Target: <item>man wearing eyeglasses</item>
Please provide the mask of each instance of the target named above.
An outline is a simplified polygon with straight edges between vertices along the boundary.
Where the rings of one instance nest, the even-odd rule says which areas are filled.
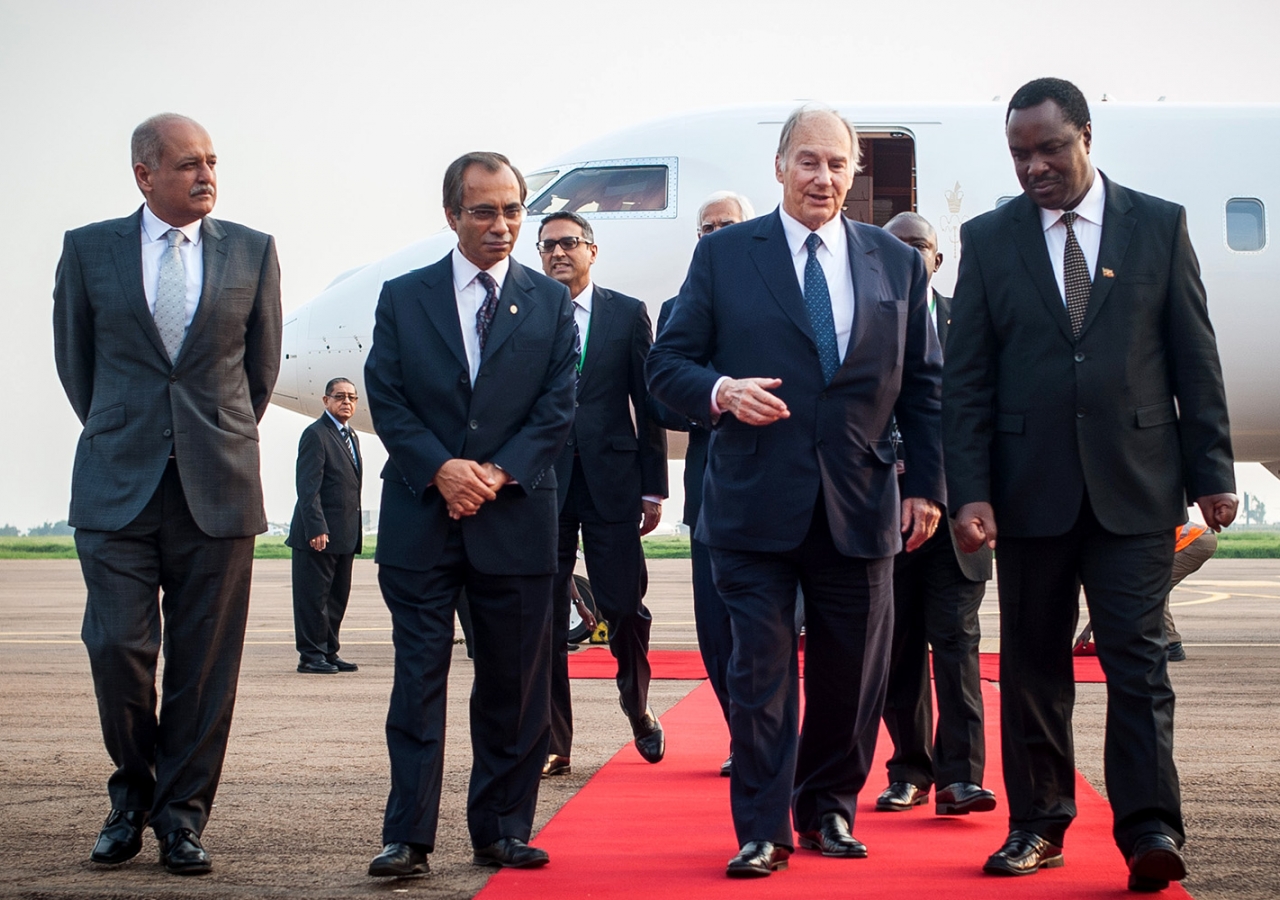
[[[610,648],[616,660],[620,704],[631,725],[637,750],[646,761],[657,764],[663,757],[666,745],[661,725],[648,707],[650,668],[647,657],[652,618],[642,599],[648,583],[640,537],[656,528],[667,491],[666,432],[649,416],[643,366],[653,337],[649,317],[642,301],[592,284],[591,272],[598,250],[590,223],[577,213],[560,211],[543,218],[537,246],[545,273],[568,288],[573,301],[576,391],[574,426],[555,466],[559,491],[559,566],[553,596],[552,740],[543,774],[551,776],[569,773],[572,729],[567,640],[571,582],[580,530],[586,565],[598,609],[609,624]]]
[[[349,423],[356,411],[358,396],[352,381],[337,377],[328,383],[322,402],[326,411],[301,434],[296,471],[297,501],[286,545],[292,548],[292,586],[296,644],[300,659],[297,672],[308,674],[332,674],[357,671],[358,666],[339,657],[339,630],[348,603],[354,557],[362,550],[361,490],[362,466],[358,438]]]
[[[466,814],[476,865],[530,868],[546,864],[547,853],[528,844],[548,744],[552,590],[556,566],[557,477],[553,467],[573,423],[573,318],[566,288],[508,258],[524,219],[525,181],[502,154],[476,151],[456,159],[446,170],[443,191],[444,216],[458,237],[458,246],[440,261],[386,282],[377,305],[373,340],[365,370],[365,385],[374,426],[390,457],[384,469],[377,559],[379,584],[393,621],[395,673],[386,727],[392,785],[384,816],[383,851],[370,863],[370,876],[399,876],[425,873],[436,839],[442,779],[446,684],[452,656],[456,599],[465,587],[474,626],[474,687],[471,700],[472,769]]]

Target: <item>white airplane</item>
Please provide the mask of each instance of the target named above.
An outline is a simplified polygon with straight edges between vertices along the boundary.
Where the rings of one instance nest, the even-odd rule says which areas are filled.
[[[1260,462],[1280,478],[1280,356],[1275,345],[1280,326],[1280,258],[1269,240],[1269,212],[1280,211],[1280,105],[1263,106],[1104,102],[1092,104],[1094,164],[1120,183],[1185,205],[1192,241],[1198,255],[1221,354],[1237,462]],[[746,195],[762,213],[781,198],[773,164],[780,127],[795,103],[730,108],[663,119],[609,135],[562,154],[552,163],[527,173],[529,214],[514,252],[516,259],[541,270],[534,244],[540,215],[565,208],[591,220],[601,252],[592,275],[598,282],[645,299],[655,320],[660,304],[679,290],[694,246],[698,205],[713,191],[729,189]],[[834,104],[856,127],[862,142],[864,171],[855,177],[844,211],[856,220],[882,224],[899,211],[916,210],[934,224],[947,261],[934,286],[947,295],[955,280],[960,225],[1020,193],[1004,138],[1005,102],[968,105],[904,105]],[[454,233],[446,229],[381,260],[340,275],[325,291],[285,319],[282,369],[271,402],[311,416],[319,415],[324,384],[335,372],[350,373],[359,381],[372,336],[375,304],[384,281],[442,258],[456,243]],[[354,424],[361,430],[373,431],[367,408],[361,407]]]

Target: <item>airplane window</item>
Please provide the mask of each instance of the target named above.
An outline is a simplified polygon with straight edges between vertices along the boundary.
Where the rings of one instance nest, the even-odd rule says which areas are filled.
[[[571,171],[529,205],[530,214],[539,215],[564,210],[581,213],[619,213],[657,211],[667,209],[669,170],[667,165],[641,165],[610,167],[585,167]]]
[[[534,196],[547,184],[559,174],[559,170],[549,170],[526,175],[525,179],[529,196]]]
[[[1262,250],[1266,244],[1266,231],[1265,210],[1261,201],[1251,198],[1234,198],[1226,202],[1226,237],[1229,248],[1236,251],[1247,252]]]

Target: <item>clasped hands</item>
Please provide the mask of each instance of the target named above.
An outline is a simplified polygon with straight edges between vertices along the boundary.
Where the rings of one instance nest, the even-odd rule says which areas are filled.
[[[475,514],[484,503],[496,499],[498,491],[511,480],[511,476],[492,462],[481,464],[472,460],[455,458],[444,463],[436,473],[433,483],[447,503],[449,517],[455,520]]]

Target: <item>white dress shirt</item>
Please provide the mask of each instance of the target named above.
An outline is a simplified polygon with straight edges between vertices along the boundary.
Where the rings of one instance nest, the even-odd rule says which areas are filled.
[[[451,255],[456,304],[468,363],[471,383],[474,387],[481,359],[481,352],[476,324],[476,316],[485,299],[486,289],[477,279],[480,269],[463,255],[456,246]],[[485,271],[496,281],[498,297],[500,301],[502,286],[510,265],[509,258],[504,258]]]
[[[1074,210],[1078,214],[1072,228],[1080,245],[1092,279],[1096,279],[1105,204],[1105,184],[1098,171],[1093,169],[1093,183]],[[1050,210],[1041,208],[1040,212],[1041,222],[1049,255],[1061,297],[1065,307],[1065,266],[1064,257],[1067,238],[1066,224],[1061,221],[1064,210]]]
[[[150,311],[154,316],[158,285],[160,260],[168,246],[167,232],[175,227],[163,222],[145,204],[142,210],[140,238],[143,285],[145,297]],[[189,328],[199,302],[203,279],[203,255],[201,243],[202,220],[198,220],[179,229],[187,239],[178,248],[184,265],[186,282],[185,326]]]

